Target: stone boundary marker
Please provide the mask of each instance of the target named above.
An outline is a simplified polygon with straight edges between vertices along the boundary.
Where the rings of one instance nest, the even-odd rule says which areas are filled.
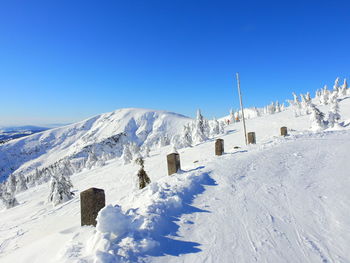
[[[287,127],[281,127],[280,130],[281,136],[287,136],[288,134],[288,132]]]
[[[215,155],[220,156],[224,153],[224,140],[222,139],[217,139],[215,143]]]
[[[178,153],[172,153],[168,155],[167,156],[167,161],[168,171],[168,175],[170,175],[176,173],[181,169],[180,161],[180,157]]]
[[[256,139],[255,132],[249,132],[248,135],[248,144],[256,144]]]
[[[91,225],[96,226],[97,223],[96,220],[98,213],[104,206],[105,208],[105,194],[103,189],[94,188],[90,188],[80,193],[81,213],[81,226],[87,225]]]

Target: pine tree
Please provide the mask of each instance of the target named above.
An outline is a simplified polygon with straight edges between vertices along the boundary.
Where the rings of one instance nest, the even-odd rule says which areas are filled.
[[[188,124],[183,127],[182,137],[183,139],[183,143],[185,147],[189,147],[192,146],[193,142],[192,137],[192,130],[190,124]]]
[[[328,114],[328,123],[329,127],[339,126],[339,120],[341,119],[339,107],[338,100],[334,100],[336,101],[332,102],[330,110]]]
[[[213,122],[212,120],[211,132],[211,136],[215,136],[219,134],[220,134],[220,125],[218,120],[214,117]]]
[[[19,173],[16,177],[16,193],[24,191],[28,189],[27,185],[26,180],[22,173]]]
[[[11,208],[19,204],[16,198],[15,199],[15,194],[13,192],[9,192],[5,191],[0,194],[0,199],[3,203],[7,209]]]
[[[73,198],[74,194],[74,193],[71,192],[71,188],[73,187],[72,183],[69,178],[70,177],[60,174],[59,175],[51,177],[50,186],[50,193],[48,198],[49,202],[52,202],[55,206],[61,203],[67,202],[69,200]]]
[[[341,95],[345,96],[346,94],[347,96],[347,90],[348,88],[347,81],[348,80],[344,79],[344,82],[341,87]]]
[[[339,84],[340,80],[340,79],[341,78],[337,77],[334,84],[333,89],[334,91],[338,93],[340,88]]]
[[[277,112],[281,112],[281,110],[280,105],[278,101],[276,101],[275,108],[276,113]]]
[[[327,85],[326,84],[322,90],[322,92],[320,98],[320,104],[327,105],[329,101],[329,93]]]
[[[200,110],[198,109],[194,127],[194,131],[193,137],[196,142],[202,142],[208,139],[206,135],[207,133],[207,124],[202,115]]]
[[[318,130],[326,128],[326,124],[324,120],[325,115],[313,104],[311,104],[310,107],[311,114],[310,119],[312,124],[311,128],[314,130]]]
[[[135,160],[136,164],[140,165],[140,168],[137,174],[139,183],[139,189],[142,189],[146,187],[151,181],[146,172],[144,169],[144,161],[142,157],[140,157]]]
[[[150,157],[150,148],[146,145],[145,147],[144,145],[143,151],[143,155],[145,158]]]
[[[132,152],[131,152],[129,144],[125,144],[123,148],[123,152],[121,158],[122,159],[124,164],[129,164],[132,160],[133,159]]]

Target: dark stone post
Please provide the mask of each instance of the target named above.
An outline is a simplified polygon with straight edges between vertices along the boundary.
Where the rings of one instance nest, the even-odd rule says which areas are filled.
[[[255,132],[249,132],[248,135],[248,144],[256,144],[256,141]]]
[[[222,139],[217,139],[215,143],[215,155],[220,156],[223,154],[224,150],[224,140]]]
[[[167,156],[168,174],[169,175],[176,173],[177,171],[181,169],[180,162],[180,157],[178,153],[172,153],[168,155]]]
[[[280,130],[281,136],[287,136],[288,132],[287,131],[287,127],[281,127]]]
[[[81,213],[81,226],[87,225],[91,225],[96,226],[97,223],[96,220],[98,213],[104,206],[105,208],[105,194],[103,189],[94,188],[90,188],[80,193]]]

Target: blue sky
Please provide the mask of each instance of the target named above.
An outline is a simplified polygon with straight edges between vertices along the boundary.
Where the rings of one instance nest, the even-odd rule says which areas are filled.
[[[317,90],[325,84],[332,85],[336,77],[349,77],[350,61],[350,1],[267,1],[175,0],[171,1],[157,0],[141,1],[137,0],[71,1],[2,0],[0,6],[0,125],[61,123],[77,121],[101,113],[125,107],[138,107],[168,110],[192,116],[199,107],[208,118],[226,115],[230,108],[239,108],[234,73],[240,72],[245,106],[262,106],[276,100],[283,101],[291,96],[292,90],[298,93]]]

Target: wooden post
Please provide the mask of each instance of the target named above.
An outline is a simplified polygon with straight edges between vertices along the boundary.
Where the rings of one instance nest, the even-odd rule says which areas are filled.
[[[249,132],[248,135],[248,144],[256,144],[256,141],[255,132]]]
[[[177,173],[177,171],[181,169],[180,161],[180,157],[178,153],[172,153],[168,155],[167,156],[168,174],[169,175],[176,173]]]
[[[288,134],[287,127],[281,127],[280,130],[281,136],[287,136]]]
[[[81,226],[87,225],[91,225],[96,226],[97,223],[96,220],[98,213],[104,206],[105,208],[105,194],[103,189],[94,188],[90,188],[80,193],[81,213]]]
[[[224,150],[224,140],[222,139],[217,139],[215,143],[215,155],[220,156],[223,154]]]

